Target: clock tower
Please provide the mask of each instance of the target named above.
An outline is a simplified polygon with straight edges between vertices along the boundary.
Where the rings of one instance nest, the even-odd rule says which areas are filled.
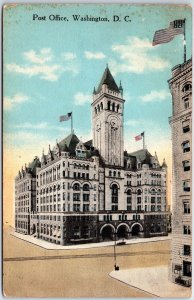
[[[123,90],[121,85],[118,87],[107,65],[97,90],[94,88],[93,96],[92,111],[93,138],[93,143],[94,147],[98,149],[105,163],[109,165],[118,166],[124,166],[123,149],[123,115],[124,109]]]

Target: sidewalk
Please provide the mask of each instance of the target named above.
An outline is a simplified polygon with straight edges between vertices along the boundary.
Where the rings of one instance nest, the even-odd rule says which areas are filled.
[[[43,248],[50,250],[69,250],[82,249],[95,248],[102,247],[113,246],[115,242],[113,241],[103,242],[97,243],[93,243],[74,245],[66,246],[58,245],[33,237],[34,236],[25,235],[15,232],[11,232],[11,235],[25,241],[36,245]],[[142,238],[136,238],[128,240],[125,240],[127,245],[128,244],[135,244],[140,243],[155,242],[160,241],[171,240],[171,236],[166,236],[162,237]]]
[[[112,271],[109,275],[113,278],[122,282],[128,285],[139,289],[151,295],[156,297],[181,298],[186,298],[191,297],[191,288],[181,286],[173,283],[168,280],[168,266],[160,266],[162,267],[140,268],[128,269],[116,271]]]

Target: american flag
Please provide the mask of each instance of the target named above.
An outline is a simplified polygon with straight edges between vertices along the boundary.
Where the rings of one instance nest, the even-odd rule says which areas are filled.
[[[159,30],[155,32],[152,44],[154,46],[158,44],[167,43],[171,41],[175,36],[180,34],[184,34],[184,32],[185,20],[177,20],[170,22],[169,28]]]
[[[67,115],[63,115],[59,117],[59,121],[61,122],[69,120],[72,116],[72,112],[69,113],[65,114]]]
[[[135,137],[135,141],[138,141],[142,139],[143,136],[144,138],[144,133],[143,131],[140,135],[136,136]]]

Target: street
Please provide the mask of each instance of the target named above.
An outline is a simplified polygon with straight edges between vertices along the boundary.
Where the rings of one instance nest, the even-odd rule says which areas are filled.
[[[4,256],[3,270],[4,276],[3,280],[4,292],[5,296],[24,297],[119,297],[152,297],[144,292],[115,280],[108,275],[114,268],[113,246],[99,248],[68,250],[47,250],[26,242],[10,235],[11,227],[4,228],[3,252]],[[121,269],[125,269],[143,267],[150,267],[168,265],[170,254],[170,240],[165,241],[153,242],[126,245],[116,247],[117,257],[117,263]]]

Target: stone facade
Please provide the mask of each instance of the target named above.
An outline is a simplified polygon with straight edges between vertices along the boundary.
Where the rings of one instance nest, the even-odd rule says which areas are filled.
[[[152,156],[146,148],[132,153],[124,152],[123,127],[124,101],[122,85],[118,87],[107,66],[105,70],[98,88],[93,91],[92,114],[93,140],[82,142],[73,132],[64,139],[55,145],[53,149],[49,148],[47,154],[43,153],[39,163],[36,167],[36,171],[33,178],[36,182],[35,190],[36,198],[33,204],[33,210],[27,210],[28,218],[28,230],[23,230],[23,224],[16,222],[15,226],[17,231],[51,242],[64,245],[69,244],[95,242],[125,238],[130,238],[134,236],[145,237],[167,235],[169,215],[166,202],[166,183],[167,167],[165,160],[160,164],[156,153]],[[19,185],[18,176],[15,181],[16,191]],[[21,196],[17,191],[16,199]],[[16,209],[16,220],[18,220],[18,213]]]
[[[172,258],[170,268],[170,275],[173,282],[183,284],[187,286],[191,285],[191,253],[192,239],[191,232],[192,222],[191,211],[192,207],[191,196],[191,190],[192,178],[191,174],[192,166],[192,119],[192,61],[189,60],[183,64],[176,66],[172,69],[172,77],[169,81],[169,85],[172,96],[172,116],[170,119],[170,123],[172,131],[172,171],[173,169],[172,178],[172,254]]]

